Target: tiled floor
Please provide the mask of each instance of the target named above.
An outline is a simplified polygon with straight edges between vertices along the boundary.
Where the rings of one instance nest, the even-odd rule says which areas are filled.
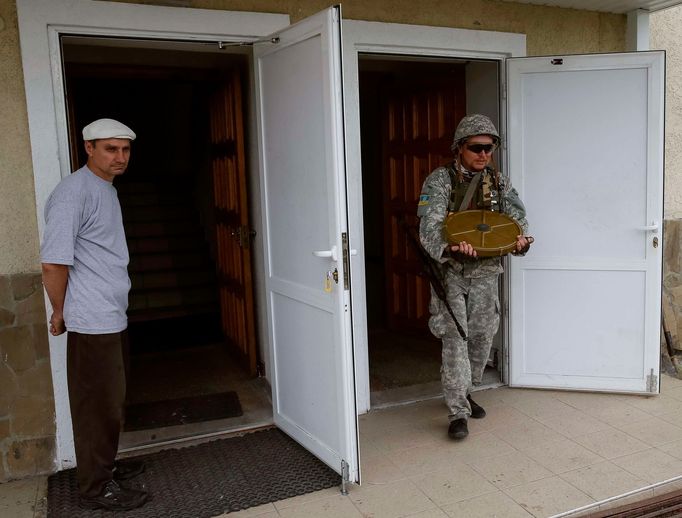
[[[446,410],[440,399],[370,413],[360,418],[363,486],[352,486],[348,497],[341,496],[338,489],[326,490],[231,514],[230,518],[247,517],[412,517],[427,518],[464,517],[468,518],[489,517],[511,518],[548,517],[682,475],[682,381],[663,375],[661,396],[653,398],[630,396],[498,388],[477,393],[475,399],[487,409],[488,417],[470,421],[470,436],[460,443],[447,440]],[[25,517],[44,516],[45,478],[0,484],[0,516]],[[629,500],[640,499],[682,487],[681,482],[640,492]]]

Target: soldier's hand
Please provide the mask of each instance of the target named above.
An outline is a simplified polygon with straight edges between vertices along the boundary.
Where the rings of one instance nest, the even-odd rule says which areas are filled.
[[[477,257],[477,253],[472,245],[462,240],[458,245],[452,245],[450,250],[454,253],[458,253],[470,257]]]
[[[516,250],[513,252],[516,254],[525,254],[529,250],[530,246],[534,241],[534,238],[531,236],[518,235],[516,239]]]
[[[50,332],[53,336],[57,336],[63,334],[66,330],[64,319],[62,314],[53,313],[50,319],[50,329],[49,327]]]

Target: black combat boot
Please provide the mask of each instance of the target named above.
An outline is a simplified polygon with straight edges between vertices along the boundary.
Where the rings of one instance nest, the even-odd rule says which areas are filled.
[[[467,420],[463,418],[459,418],[450,422],[448,430],[448,436],[452,439],[459,440],[463,439],[468,435],[468,431]]]
[[[470,405],[471,409],[471,417],[477,419],[482,418],[486,416],[485,410],[472,399],[470,395],[467,395],[467,399]]]
[[[105,485],[100,494],[94,497],[87,497],[81,496],[79,504],[82,508],[89,509],[105,509],[111,511],[127,511],[138,507],[144,504],[147,499],[148,494],[144,491],[122,487],[116,481],[112,480]]]

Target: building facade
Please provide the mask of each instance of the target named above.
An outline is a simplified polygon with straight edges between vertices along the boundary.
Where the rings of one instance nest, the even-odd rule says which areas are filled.
[[[40,276],[39,237],[31,147],[40,143],[30,142],[16,0],[0,0],[0,88],[3,100],[0,122],[0,154],[3,158],[0,170],[0,243],[0,368],[0,482],[53,471],[57,465],[54,393],[47,333],[45,302]],[[627,15],[489,0],[463,0],[456,3],[428,0],[422,2],[379,0],[371,2],[353,0],[343,4],[343,15],[346,19],[525,34],[527,56],[621,52],[627,50]],[[651,14],[651,48],[668,50],[666,153],[665,227],[666,234],[665,275],[668,326],[675,337],[682,336],[682,319],[677,318],[682,308],[681,260],[679,246],[682,236],[682,176],[679,172],[682,149],[682,117],[676,107],[682,103],[682,53],[678,37],[682,8],[672,8]],[[328,7],[332,3],[310,0],[274,1],[206,0],[140,1],[132,3],[171,7],[286,14],[293,23]]]

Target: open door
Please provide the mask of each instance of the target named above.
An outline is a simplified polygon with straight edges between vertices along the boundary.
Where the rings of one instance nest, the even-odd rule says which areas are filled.
[[[351,482],[359,481],[358,442],[348,266],[344,128],[341,73],[340,8],[333,7],[298,23],[277,34],[273,41],[255,47],[262,199],[268,329],[271,348],[270,379],[272,384],[274,422],[283,430]]]
[[[537,239],[527,258],[511,258],[510,335],[510,386],[520,386],[658,394],[659,384],[663,192],[664,52],[508,59],[508,147],[510,175],[527,207],[531,233]]]
[[[388,328],[394,331],[423,332],[428,330],[430,287],[429,280],[420,275],[421,265],[409,242],[403,224],[417,228],[417,205],[423,182],[436,167],[444,165],[451,160],[452,129],[466,113],[466,94],[464,65],[453,65],[452,69],[460,71],[445,77],[421,77],[417,80],[407,81],[400,77],[398,84],[387,85],[382,115],[382,142],[384,229],[386,288],[386,313]]]
[[[213,93],[210,99],[210,112],[211,168],[214,198],[217,268],[220,300],[221,324],[224,335],[239,354],[252,376],[256,375],[257,354],[256,349],[250,243],[252,235],[248,217],[247,184],[245,160],[241,89],[239,72],[236,68]]]

